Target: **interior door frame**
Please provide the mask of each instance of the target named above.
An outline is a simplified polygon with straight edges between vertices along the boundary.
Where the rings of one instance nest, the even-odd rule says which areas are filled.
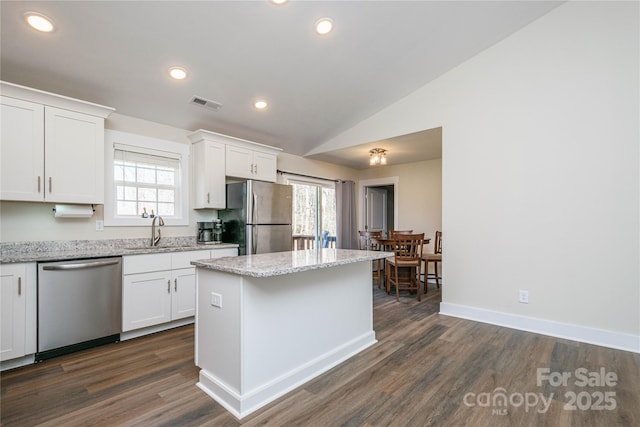
[[[392,176],[390,177],[378,178],[372,179],[360,180],[358,184],[359,192],[359,200],[360,202],[358,207],[359,211],[359,229],[363,229],[365,222],[366,224],[365,211],[366,202],[365,197],[365,187],[375,187],[392,185],[394,189],[394,229],[398,229],[398,212],[399,176]]]

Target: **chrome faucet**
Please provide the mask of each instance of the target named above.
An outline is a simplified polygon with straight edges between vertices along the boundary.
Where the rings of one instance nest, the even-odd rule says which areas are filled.
[[[163,218],[160,216],[156,216],[153,218],[151,232],[152,233],[151,238],[151,246],[157,246],[161,239],[161,234],[159,226],[165,226]],[[156,220],[159,219],[158,224],[157,237],[156,234]]]

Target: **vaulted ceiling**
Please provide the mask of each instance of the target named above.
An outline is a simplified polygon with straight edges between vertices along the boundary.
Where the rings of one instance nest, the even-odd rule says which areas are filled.
[[[280,5],[263,0],[255,1],[1,1],[0,79],[113,107],[119,113],[190,130],[201,128],[282,148],[289,153],[302,155],[412,92],[556,7],[560,2],[526,1],[293,1]],[[25,24],[24,12],[37,11],[50,17],[57,27],[49,34],[36,32]],[[313,23],[325,15],[334,21],[334,31],[322,37],[314,32]],[[186,68],[189,76],[183,81],[170,80],[166,71],[175,64]],[[346,164],[355,154],[347,150],[326,154],[325,160]],[[218,111],[189,103],[195,95],[223,104]],[[258,111],[252,104],[258,98],[268,100],[268,108]]]

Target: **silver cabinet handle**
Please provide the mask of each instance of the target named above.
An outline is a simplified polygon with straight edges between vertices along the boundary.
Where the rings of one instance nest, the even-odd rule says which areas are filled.
[[[175,278],[174,281],[174,289],[176,293],[177,291],[177,278]]]
[[[21,287],[21,277],[18,277],[18,295],[20,296],[22,292],[21,289],[22,285]]]
[[[208,191],[207,196],[207,204],[211,203],[210,202],[210,194]]]
[[[49,191],[51,194],[52,190],[52,177],[49,177]]]
[[[88,262],[84,263],[64,264],[54,265],[48,265],[42,266],[43,270],[70,270],[90,268],[112,265],[118,264],[120,261],[118,258],[113,260],[101,261]]]
[[[168,280],[168,285],[167,290],[169,294],[170,292],[170,280]]]
[[[41,191],[41,177],[39,176],[37,177],[38,193]]]

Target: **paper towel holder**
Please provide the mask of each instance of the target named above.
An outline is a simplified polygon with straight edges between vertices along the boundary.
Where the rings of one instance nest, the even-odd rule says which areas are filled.
[[[95,211],[95,208],[93,204],[89,205],[58,204],[57,204],[53,207],[54,217],[67,218],[88,218],[92,217]]]

